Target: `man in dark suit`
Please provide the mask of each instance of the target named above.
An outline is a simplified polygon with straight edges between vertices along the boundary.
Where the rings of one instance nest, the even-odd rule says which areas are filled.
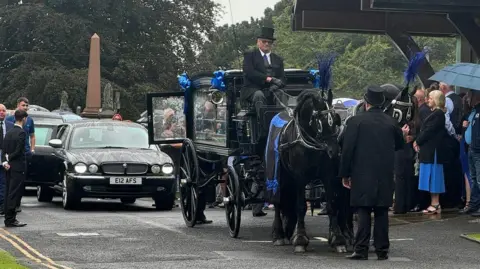
[[[364,97],[366,111],[350,118],[344,133],[342,153],[340,165],[340,176],[345,187],[351,189],[350,196],[350,205],[356,208],[359,217],[358,228],[355,238],[355,252],[347,258],[357,260],[367,260],[371,234],[371,213],[374,212],[374,244],[379,261],[388,259],[389,245],[389,230],[388,209],[393,203],[395,150],[403,149],[404,138],[408,133],[409,129],[407,124],[401,130],[392,117],[384,113],[381,107],[385,99],[382,88],[377,86],[369,86]]]
[[[23,128],[28,115],[24,110],[18,110],[14,112],[15,122],[14,128],[7,132],[5,136],[1,155],[2,165],[6,171],[6,189],[4,206],[5,204],[5,220],[4,222],[6,227],[22,227],[27,225],[19,222],[16,218],[16,207],[20,201],[24,186],[24,182],[26,177],[26,166],[25,145],[26,133]]]
[[[14,127],[14,124],[10,122],[5,120],[6,116],[6,107],[2,104],[0,104],[0,150],[3,146],[3,143],[6,133]],[[5,170],[2,165],[1,167],[0,165],[0,215],[4,215],[4,211],[5,185]]]
[[[263,156],[263,152],[265,151],[266,141],[269,126],[263,123],[260,108],[269,103],[274,103],[270,91],[275,91],[285,86],[285,76],[283,59],[277,55],[271,52],[273,43],[275,41],[273,28],[262,27],[261,35],[257,37],[257,48],[252,51],[245,53],[243,63],[244,83],[244,87],[241,91],[241,100],[246,101],[255,106],[259,129],[260,136],[257,147],[258,156]],[[252,207],[254,216],[259,217],[267,215],[262,210],[263,204],[259,204]],[[257,192],[257,187],[253,186],[252,191]],[[256,197],[261,198],[262,194]],[[268,96],[270,102],[266,100]]]
[[[261,35],[257,39],[257,45],[258,49],[245,53],[243,63],[244,83],[244,87],[241,92],[241,99],[254,104],[257,114],[260,115],[260,107],[267,104],[267,96],[270,96],[270,90],[274,91],[284,87],[285,79],[284,66],[283,59],[277,55],[271,52],[272,46],[275,40],[274,35],[274,29],[265,27],[263,27]]]

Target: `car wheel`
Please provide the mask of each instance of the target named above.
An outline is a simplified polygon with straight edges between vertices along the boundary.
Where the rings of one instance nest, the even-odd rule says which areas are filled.
[[[62,204],[64,209],[69,210],[77,208],[81,201],[81,197],[77,197],[79,196],[75,193],[74,185],[67,181],[67,179],[65,175],[63,181],[62,186]]]
[[[173,209],[175,196],[174,194],[166,194],[162,195],[157,195],[157,196],[153,198],[155,202],[155,206],[157,210],[164,211],[170,211]]]
[[[40,185],[38,186],[37,187],[37,200],[40,202],[52,202],[54,194],[54,190],[48,186],[44,186]]]
[[[134,204],[136,200],[136,198],[120,198],[121,202],[124,204]]]

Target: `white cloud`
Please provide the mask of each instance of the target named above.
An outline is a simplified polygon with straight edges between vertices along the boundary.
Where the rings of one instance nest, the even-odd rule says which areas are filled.
[[[264,14],[264,10],[268,7],[273,9],[274,5],[280,0],[214,0],[213,1],[222,5],[224,9],[224,13],[220,15],[220,20],[216,23],[219,25],[227,24],[231,24],[232,20],[231,18],[229,1],[230,1],[231,5],[231,9],[233,14],[233,22],[236,23],[246,20],[250,20],[250,17],[257,18],[261,18]]]

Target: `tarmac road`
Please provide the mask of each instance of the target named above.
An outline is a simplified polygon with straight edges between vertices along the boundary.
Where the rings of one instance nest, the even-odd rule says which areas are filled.
[[[169,212],[157,212],[151,207],[152,201],[141,200],[131,206],[125,206],[116,200],[87,200],[80,211],[66,211],[61,207],[60,198],[55,198],[55,203],[38,203],[35,197],[23,197],[23,210],[17,218],[29,225],[22,228],[0,228],[0,248],[10,252],[29,268],[72,269],[107,269],[210,268],[233,268],[237,269],[268,268],[433,268],[478,268],[480,261],[480,245],[458,237],[463,232],[480,232],[480,221],[476,222],[468,217],[457,217],[442,219],[412,218],[392,219],[390,261],[376,261],[376,255],[372,252],[369,261],[350,261],[345,259],[343,254],[336,254],[331,251],[321,237],[327,237],[327,219],[323,216],[307,216],[307,226],[311,241],[308,254],[302,255],[293,254],[293,246],[273,247],[270,241],[270,229],[272,221],[272,211],[265,218],[253,218],[250,211],[243,211],[241,238],[233,239],[229,237],[223,209],[209,209],[206,214],[215,223],[191,228],[185,227],[179,208]]]

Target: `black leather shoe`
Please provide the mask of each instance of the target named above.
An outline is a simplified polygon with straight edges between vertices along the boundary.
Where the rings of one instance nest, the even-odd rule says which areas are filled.
[[[377,254],[378,260],[387,260],[389,258],[388,255],[389,254]]]
[[[205,219],[201,219],[203,220],[198,220],[197,219],[196,224],[210,224],[214,222],[211,220]]]
[[[474,211],[471,207],[467,206],[463,207],[465,208],[460,209],[458,213],[461,214],[468,214],[472,212],[473,211]]]
[[[368,255],[365,255],[354,252],[353,254],[346,256],[346,258],[353,260],[368,260]]]
[[[5,227],[23,227],[27,225],[26,223],[21,223],[17,221],[16,221],[12,223],[7,223],[6,222]]]
[[[415,207],[410,210],[410,212],[418,212],[422,211],[421,207],[418,205],[415,206]]]
[[[256,217],[262,217],[267,215],[267,213],[262,211],[261,212],[253,213],[253,216]]]
[[[468,213],[473,217],[480,217],[480,209],[476,209],[478,210],[473,210]]]

